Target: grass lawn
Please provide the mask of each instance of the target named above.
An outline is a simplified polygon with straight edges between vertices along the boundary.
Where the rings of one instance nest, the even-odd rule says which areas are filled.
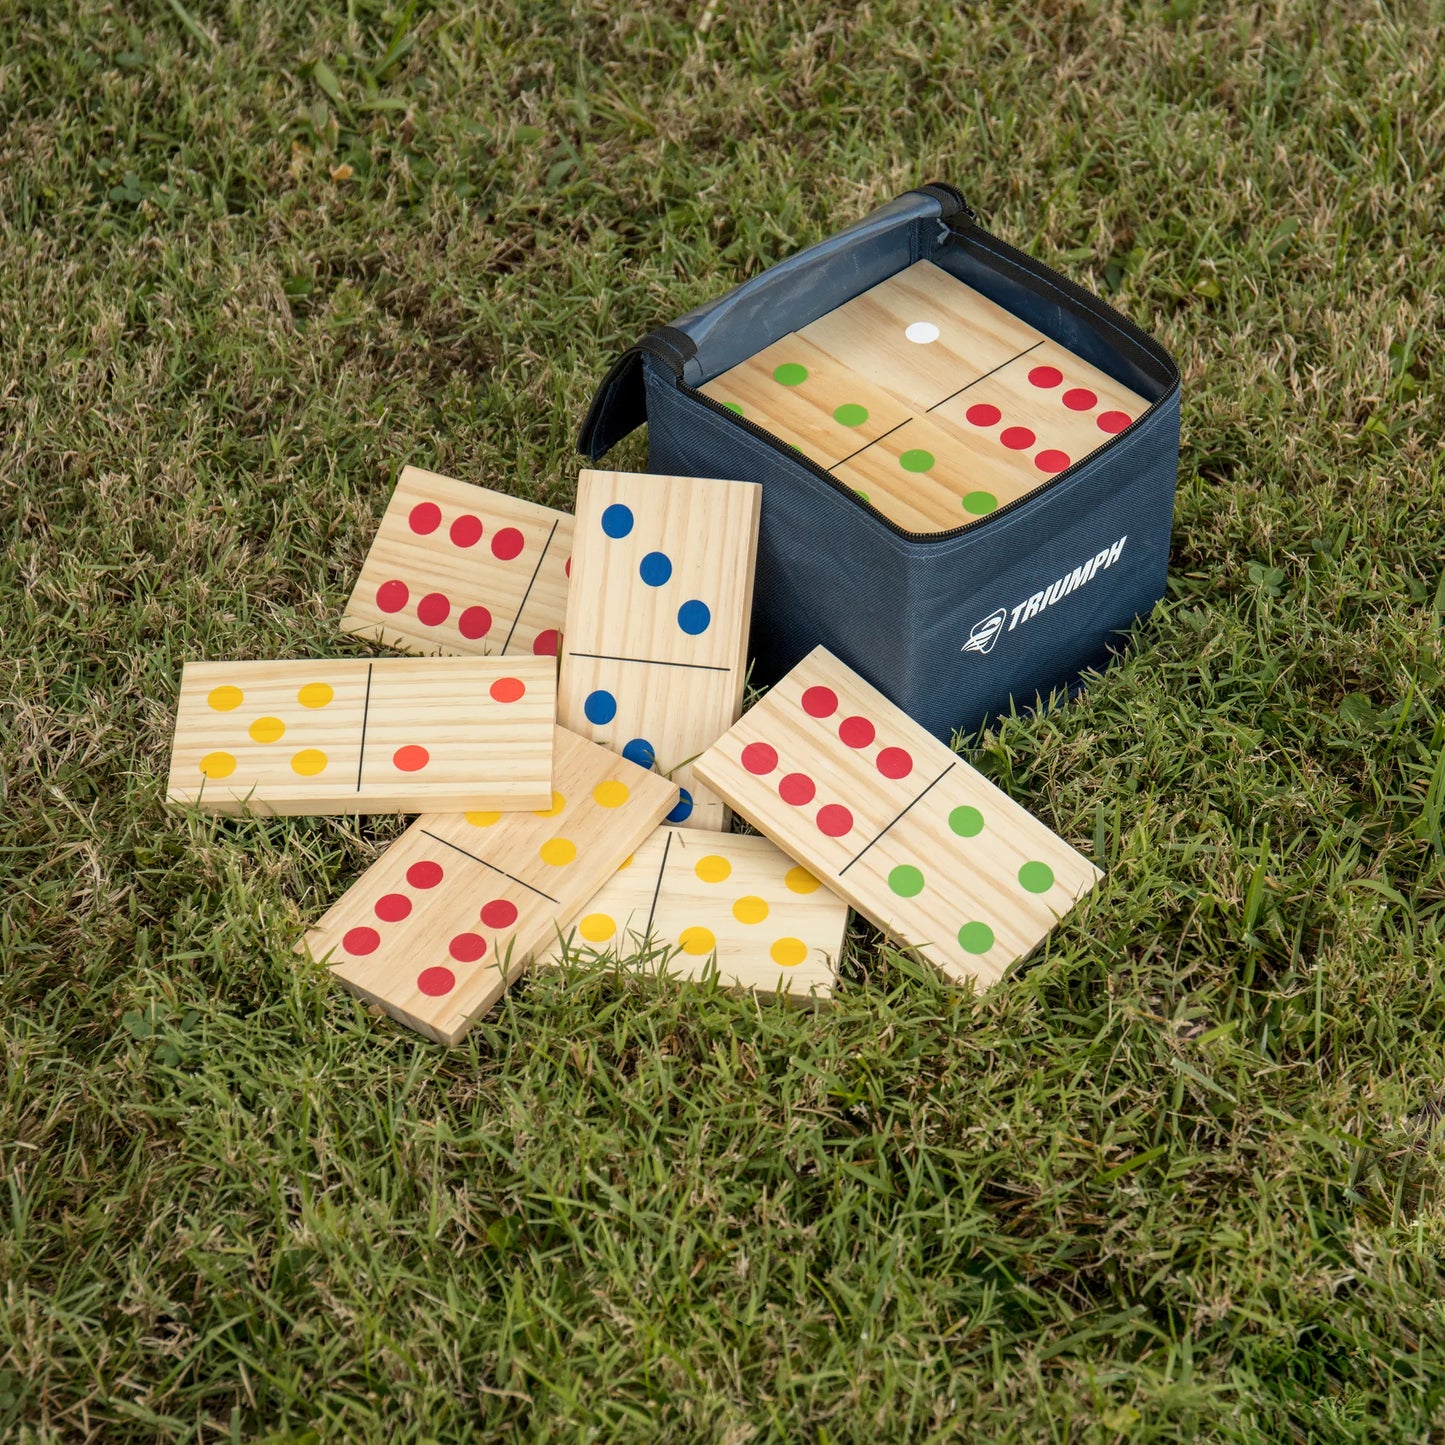
[[[1135,5],[1073,0],[981,7],[800,3],[297,4],[295,0],[0,0],[0,1041],[0,1437],[23,1442],[609,1440],[1427,1441],[1445,1439],[1445,1128],[1445,687],[1445,301],[1445,10],[1438,4]],[[856,930],[837,1008],[819,1017],[703,990],[577,974],[529,980],[450,1052],[376,1016],[290,952],[297,935],[400,830],[399,819],[219,820],[162,806],[175,680],[186,657],[346,655],[335,624],[398,469],[407,462],[570,506],[576,424],[605,365],[633,338],[919,182],[960,183],[991,228],[1103,293],[1175,352],[1185,373],[1184,440],[1169,597],[1080,702],[964,740],[977,764],[1110,873],[1018,976],[978,999]]]

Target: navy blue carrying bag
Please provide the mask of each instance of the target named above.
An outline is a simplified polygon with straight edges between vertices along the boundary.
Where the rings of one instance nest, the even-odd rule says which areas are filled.
[[[754,481],[764,488],[750,645],[753,684],[769,686],[820,642],[943,740],[1077,683],[1081,671],[1105,665],[1131,625],[1164,594],[1179,451],[1179,374],[1174,360],[1157,342],[1095,296],[986,231],[957,189],[936,183],[907,192],[859,222],[646,336],[617,360],[599,386],[579,436],[579,450],[594,461],[644,421],[648,426],[648,468],[655,473]],[[1145,398],[1150,407],[1132,425],[1019,500],[947,532],[923,535],[903,531],[817,463],[695,388],[920,259],[928,259]]]

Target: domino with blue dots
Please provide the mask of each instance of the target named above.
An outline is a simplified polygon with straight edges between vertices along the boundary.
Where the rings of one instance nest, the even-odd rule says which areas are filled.
[[[728,822],[724,803],[693,778],[691,762],[738,720],[742,705],[761,493],[757,484],[722,480],[583,470],[579,475],[571,577],[561,659],[558,697],[559,723],[645,767],[656,769],[680,785],[680,799],[668,822],[720,831]]]

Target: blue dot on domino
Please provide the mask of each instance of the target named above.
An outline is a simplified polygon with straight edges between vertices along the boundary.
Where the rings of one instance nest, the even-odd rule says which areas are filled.
[[[695,636],[705,631],[711,622],[710,610],[704,602],[695,599],[684,602],[678,612],[678,622],[681,629],[688,635]]]
[[[647,739],[639,737],[629,740],[622,750],[622,754],[626,759],[643,768],[650,769],[655,761],[655,750],[652,744]]]
[[[595,690],[588,695],[584,702],[584,712],[587,720],[595,725],[602,725],[612,721],[617,711],[617,703],[615,697],[607,690]]]
[[[615,503],[606,507],[602,513],[601,522],[605,535],[613,539],[625,538],[632,530],[634,523],[633,513],[629,507],[620,503]]]
[[[693,800],[689,791],[681,787],[679,801],[668,815],[666,821],[672,823],[682,823],[689,817],[693,810]]]
[[[673,568],[671,561],[664,552],[650,552],[642,560],[639,568],[641,579],[646,585],[654,587],[662,586],[671,578]]]

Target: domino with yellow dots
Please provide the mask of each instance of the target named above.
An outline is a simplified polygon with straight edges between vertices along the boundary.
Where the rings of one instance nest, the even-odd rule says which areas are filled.
[[[678,799],[677,785],[561,728],[556,728],[554,786],[549,804],[530,813],[483,810],[420,817],[297,944],[347,987],[436,1042],[454,1044],[525,970],[535,955],[556,943],[585,904],[653,830]]]
[[[831,998],[847,920],[848,906],[765,838],[665,826],[652,834],[588,904],[566,942],[551,949],[540,962],[558,965],[567,957],[590,961],[610,960],[673,978],[698,979],[715,965],[720,983],[801,1000]]]
[[[283,814],[414,812],[486,808],[523,809],[545,804],[551,794],[555,687],[554,663],[548,658],[448,658],[421,659],[192,662],[183,668],[168,785],[168,801],[194,803],[209,811]]]

